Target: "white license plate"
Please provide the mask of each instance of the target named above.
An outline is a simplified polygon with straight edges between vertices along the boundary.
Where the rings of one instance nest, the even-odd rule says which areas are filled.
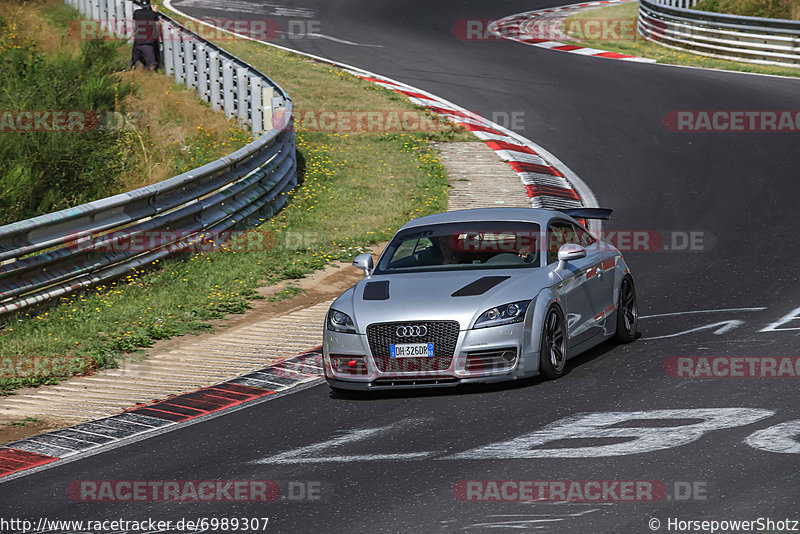
[[[390,344],[390,354],[391,358],[416,357],[434,357],[434,343],[430,343],[402,344]]]

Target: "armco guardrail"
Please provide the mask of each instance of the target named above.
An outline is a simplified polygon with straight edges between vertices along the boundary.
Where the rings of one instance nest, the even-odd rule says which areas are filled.
[[[686,9],[696,4],[698,0],[640,0],[638,31],[645,38],[665,46],[707,56],[730,60],[800,68],[800,21],[739,16]]]
[[[11,313],[97,283],[110,280],[172,254],[185,251],[206,236],[244,227],[253,221],[270,217],[284,205],[288,194],[297,184],[297,176],[291,100],[280,87],[259,71],[161,14],[166,70],[178,81],[197,90],[200,96],[214,107],[251,125],[256,139],[241,149],[216,161],[156,184],[78,206],[0,227],[0,315]],[[122,37],[129,35],[134,6],[129,0],[67,0],[86,16],[100,22],[105,29]]]

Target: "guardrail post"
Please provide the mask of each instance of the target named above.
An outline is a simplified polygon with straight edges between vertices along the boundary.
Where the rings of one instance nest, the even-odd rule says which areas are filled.
[[[106,0],[107,10],[107,23],[109,32],[113,36],[117,36],[116,23],[117,16],[116,13],[116,0]]]
[[[107,31],[107,23],[106,4],[106,0],[97,0],[98,10],[98,16],[96,19],[99,23],[99,28],[103,31]]]
[[[184,62],[185,56],[183,55],[182,44],[182,32],[180,28],[176,28],[176,30],[173,34],[173,44],[172,48],[173,54],[173,61],[174,77],[177,84],[180,84],[184,82],[184,77],[185,71]]]
[[[133,42],[134,38],[134,34],[135,26],[134,28],[133,18],[134,6],[131,1],[126,0],[124,2],[125,18],[126,22],[125,27],[127,37],[129,42]]]
[[[283,130],[289,126],[290,117],[286,115],[286,100],[280,95],[273,91],[273,96],[271,100],[271,106],[273,117],[273,126]]]
[[[274,92],[274,87],[270,86],[262,86],[262,98],[263,120],[263,130],[268,131],[276,127],[275,123],[275,119],[273,115],[273,108],[272,108]]]
[[[237,111],[238,118],[241,123],[244,123],[248,121],[249,108],[248,95],[248,70],[246,67],[238,66],[236,73],[237,99]]]
[[[233,62],[223,59],[222,63],[223,91],[223,108],[225,113],[230,119],[235,115],[234,93],[233,66]]]
[[[103,25],[105,29],[108,33],[111,33],[113,29],[111,25],[113,18],[111,10],[111,0],[101,0],[101,7],[103,19]]]
[[[185,84],[188,88],[192,88],[196,87],[195,74],[194,39],[193,35],[182,33],[183,52],[185,73],[184,72]]]
[[[121,0],[110,0],[111,10],[113,14],[111,18],[112,34],[116,37],[119,38],[123,36],[124,18],[124,9]]]
[[[252,137],[256,137],[264,131],[263,115],[262,96],[262,87],[263,81],[261,77],[252,73],[250,76],[250,99],[251,127]]]
[[[131,10],[129,14],[129,6],[130,2],[126,0],[118,0],[118,14],[121,19],[121,23],[119,27],[120,37],[129,41],[131,40],[133,32],[132,31],[132,5]]]
[[[221,111],[221,95],[220,64],[219,53],[215,50],[213,50],[208,54],[209,58],[209,81],[210,79],[209,89],[210,103],[213,110],[217,111]]]
[[[174,39],[175,33],[173,25],[169,23],[165,23],[162,28],[163,59],[164,63],[165,74],[169,76],[174,74]]]
[[[197,89],[199,97],[203,100],[207,102],[209,101],[208,83],[208,57],[207,48],[205,44],[199,41],[196,45],[196,56],[197,64],[196,68],[197,78]]]

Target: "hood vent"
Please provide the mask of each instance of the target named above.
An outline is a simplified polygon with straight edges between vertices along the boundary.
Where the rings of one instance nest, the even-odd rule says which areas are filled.
[[[380,281],[378,282],[367,282],[364,287],[363,296],[363,300],[389,300],[389,281]]]
[[[502,282],[510,278],[510,276],[486,276],[474,281],[458,290],[451,295],[452,297],[475,296],[483,294]]]

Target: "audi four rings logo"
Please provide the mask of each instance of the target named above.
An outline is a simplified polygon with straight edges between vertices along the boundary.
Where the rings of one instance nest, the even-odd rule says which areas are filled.
[[[421,337],[426,335],[428,331],[427,326],[423,325],[410,325],[408,326],[401,326],[397,327],[396,332],[397,337]]]

